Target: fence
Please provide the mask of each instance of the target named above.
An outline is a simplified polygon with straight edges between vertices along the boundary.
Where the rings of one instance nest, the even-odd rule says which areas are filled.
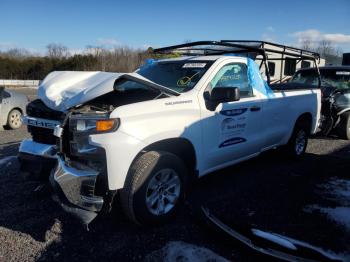
[[[38,87],[41,81],[42,80],[1,80],[0,78],[0,86],[11,87]]]

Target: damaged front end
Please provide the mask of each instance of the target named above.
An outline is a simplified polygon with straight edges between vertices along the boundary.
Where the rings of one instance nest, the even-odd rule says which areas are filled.
[[[109,119],[109,112],[89,106],[84,107],[70,111],[62,125],[56,127],[54,132],[58,139],[57,165],[52,171],[50,177],[51,184],[55,190],[56,194],[54,199],[59,200],[59,202],[64,209],[80,218],[84,224],[90,223],[97,215],[97,213],[104,211],[109,211],[115,192],[108,189],[108,181],[105,149],[94,145],[90,141],[90,136],[97,134],[116,131],[119,127],[120,119]]]
[[[106,154],[105,149],[91,142],[91,137],[107,133],[116,132],[120,125],[120,118],[110,118],[111,113],[117,108],[125,105],[180,95],[175,91],[155,83],[135,73],[123,74],[100,72],[53,72],[47,76],[39,88],[38,93],[39,98],[29,104],[28,116],[23,117],[33,138],[22,142],[20,149],[23,168],[26,163],[31,163],[34,155],[38,155],[38,162],[43,164],[46,159],[50,162],[42,173],[47,177],[50,172],[50,181],[56,193],[54,198],[62,205],[65,210],[76,215],[86,224],[92,221],[98,213],[110,211],[116,191],[109,189],[108,180]],[[26,161],[27,156],[32,158]]]
[[[98,213],[110,211],[116,191],[110,190],[108,185],[107,162],[105,149],[91,142],[91,136],[115,132],[118,130],[121,120],[118,118],[111,118],[110,115],[113,110],[123,105],[161,98],[169,96],[161,90],[149,86],[149,83],[131,76],[126,76],[114,82],[113,91],[101,95],[83,104],[69,109],[61,125],[55,127],[54,133],[58,140],[57,145],[57,155],[58,163],[51,173],[50,177],[50,181],[56,192],[56,198],[65,210],[77,216],[81,219],[84,224],[88,224],[96,217]]]

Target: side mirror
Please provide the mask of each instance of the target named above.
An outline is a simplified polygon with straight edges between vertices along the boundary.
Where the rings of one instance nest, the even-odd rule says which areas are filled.
[[[210,100],[214,102],[218,102],[219,105],[219,103],[236,101],[240,100],[240,93],[239,88],[235,87],[217,87],[213,89],[210,95]]]
[[[210,111],[214,111],[216,108],[220,103],[231,102],[240,100],[240,93],[239,88],[235,87],[217,87],[213,89],[212,90],[210,94],[207,90],[204,94],[206,105],[206,106]]]

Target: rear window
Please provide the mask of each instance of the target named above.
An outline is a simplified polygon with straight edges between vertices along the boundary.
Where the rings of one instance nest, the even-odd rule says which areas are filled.
[[[313,85],[317,86],[318,84],[318,76],[316,70],[303,70],[297,72],[289,82],[301,84]]]
[[[178,92],[185,92],[191,90],[198,82],[211,65],[212,65],[213,61],[197,61],[182,60],[180,61],[159,61],[151,62],[147,63],[140,68],[137,73],[154,82],[160,85],[162,85],[171,89]]]
[[[322,82],[322,86],[330,86],[334,87],[338,89],[350,89],[350,70],[336,69],[320,69],[321,78]],[[318,79],[317,74],[315,70],[303,70],[298,72],[297,72],[293,78],[292,78],[291,82],[296,83],[306,84],[318,86]]]
[[[338,89],[349,89],[350,87],[350,70],[321,70],[321,76],[322,82],[326,85],[332,86]]]

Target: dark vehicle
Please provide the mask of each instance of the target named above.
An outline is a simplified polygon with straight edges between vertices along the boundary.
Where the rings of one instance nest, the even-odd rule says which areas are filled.
[[[0,131],[4,127],[11,129],[15,129],[19,128],[22,124],[21,118],[25,111],[26,106],[29,101],[25,95],[14,92],[3,88],[5,87],[0,87]]]
[[[344,53],[343,55],[342,64],[343,66],[347,65],[350,66],[350,53]]]
[[[350,140],[350,66],[327,66],[325,67],[320,67],[319,69],[321,77],[321,89],[322,95],[321,120],[320,127],[321,131],[324,135],[328,135],[331,131],[335,130],[340,137],[344,139]],[[318,76],[315,68],[308,68],[306,69],[302,69],[296,72],[292,79],[290,80],[290,84],[318,85]]]

